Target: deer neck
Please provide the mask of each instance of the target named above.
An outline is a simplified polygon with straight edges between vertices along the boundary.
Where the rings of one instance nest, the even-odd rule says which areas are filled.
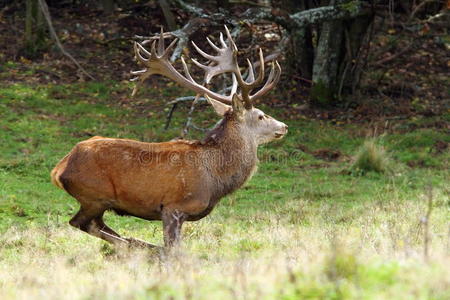
[[[208,134],[204,140],[206,148],[214,158],[214,163],[209,166],[211,175],[219,184],[216,196],[221,197],[241,187],[246,181],[250,179],[256,169],[257,163],[257,144],[252,134],[237,122],[231,118],[226,117]]]

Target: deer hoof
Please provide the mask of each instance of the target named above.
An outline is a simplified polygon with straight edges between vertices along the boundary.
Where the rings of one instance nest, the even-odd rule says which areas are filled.
[[[124,239],[127,240],[129,244],[128,244],[130,248],[159,248],[158,246],[151,244],[139,239],[133,238],[128,238]]]

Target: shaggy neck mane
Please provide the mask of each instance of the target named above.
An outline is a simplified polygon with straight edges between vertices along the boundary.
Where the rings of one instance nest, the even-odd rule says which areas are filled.
[[[231,124],[232,122],[236,122],[230,112],[227,112],[224,117],[214,128],[209,131],[201,142],[202,145],[207,145],[212,146],[216,145],[225,138],[226,132],[228,128]]]
[[[234,191],[243,185],[252,175],[256,169],[257,161],[257,147],[252,136],[249,135],[230,112],[227,112],[222,120],[212,129],[200,143],[205,148],[212,151],[213,155],[217,161],[213,164],[210,170],[211,175],[218,183],[214,198],[219,198]]]

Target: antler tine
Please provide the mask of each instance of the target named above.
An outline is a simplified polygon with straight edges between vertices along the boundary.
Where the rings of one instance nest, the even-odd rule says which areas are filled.
[[[177,43],[178,42],[178,38],[175,38],[169,45],[165,50],[165,51],[162,56],[162,57],[166,59],[167,57],[168,59],[169,55],[170,52]]]
[[[206,37],[206,39],[209,44],[215,51],[220,52],[221,49],[214,44],[209,38],[210,37]]]
[[[227,37],[227,39],[230,43],[230,47],[231,46],[234,53],[237,54],[238,49],[228,29],[226,25],[224,25]]]
[[[220,32],[219,37],[220,42],[222,46],[222,47],[226,48],[227,46],[227,45],[223,37],[223,36],[222,32]]]
[[[200,63],[195,59],[191,58],[191,61],[197,66],[205,70],[206,71],[207,71],[211,68]]]
[[[190,74],[189,70],[183,56],[181,56],[181,59],[183,67],[185,74],[189,81],[195,82],[191,75]]]
[[[192,43],[194,47],[200,55],[201,55],[205,58],[211,61],[217,61],[217,57],[213,56],[208,54],[202,50],[196,45],[194,41],[192,41]]]
[[[156,41],[153,41],[151,45],[151,49],[150,54],[151,52],[151,58],[157,58],[158,56],[156,52]]]
[[[258,76],[254,84],[256,86],[262,83],[264,79],[265,69],[265,63],[262,49],[260,47],[259,51],[260,67]]]
[[[247,59],[248,69],[249,74],[248,75],[246,79],[246,82],[250,83],[254,81],[255,79],[254,74],[254,70],[253,66],[250,61],[251,60]]]
[[[134,42],[134,47],[136,59],[137,58],[141,63],[145,64],[151,56],[151,54],[138,43],[136,42]],[[144,58],[141,53],[141,51],[146,54],[148,58]]]
[[[249,97],[253,100],[261,97],[267,94],[278,82],[280,78],[281,72],[281,68],[277,60],[276,62],[272,62],[271,66],[271,70],[264,86],[253,95]]]
[[[236,76],[233,72],[232,74],[232,85],[230,95],[232,95],[236,93],[237,91],[238,83],[236,77]]]
[[[164,36],[163,37],[164,33],[162,25],[161,27],[161,31],[158,43],[158,55],[161,56],[164,54],[165,47]]]

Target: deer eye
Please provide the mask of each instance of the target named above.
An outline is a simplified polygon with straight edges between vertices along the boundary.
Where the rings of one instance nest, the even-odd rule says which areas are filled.
[[[263,114],[262,116],[261,114],[258,118],[259,120],[263,120],[264,118]]]

